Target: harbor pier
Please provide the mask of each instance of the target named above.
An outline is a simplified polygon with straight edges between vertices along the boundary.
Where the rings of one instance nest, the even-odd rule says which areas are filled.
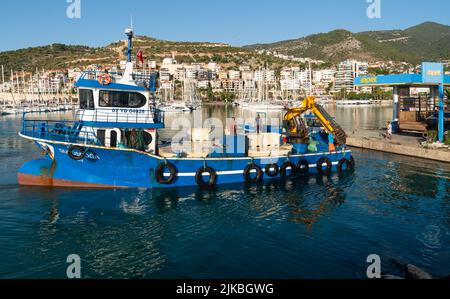
[[[443,162],[450,163],[450,146],[442,145],[438,147],[433,145],[423,146],[422,143],[424,141],[422,137],[419,137],[407,135],[400,135],[394,134],[391,139],[385,138],[385,131],[381,130],[357,130],[348,135],[347,142],[348,146],[357,148],[366,149],[390,153],[413,157]]]

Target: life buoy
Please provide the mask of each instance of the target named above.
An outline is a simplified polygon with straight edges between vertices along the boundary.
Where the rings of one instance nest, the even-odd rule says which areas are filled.
[[[280,171],[282,177],[293,177],[297,175],[297,170],[295,164],[289,161],[287,161],[281,166]],[[290,167],[290,171],[288,175],[288,170]]]
[[[72,159],[76,161],[82,160],[86,155],[87,151],[84,147],[78,146],[71,146],[68,150],[68,156]],[[79,154],[75,154],[75,152],[79,152]]]
[[[278,175],[279,171],[279,167],[278,165],[274,163],[275,164],[267,164],[265,168],[265,172],[267,176],[272,177],[276,177]]]
[[[155,172],[156,178],[159,184],[171,184],[175,181],[177,174],[178,173],[176,168],[173,164],[169,163],[163,163],[158,166],[158,167]],[[167,169],[169,171],[169,175],[168,177],[164,176],[164,174]]]
[[[323,157],[319,159],[317,163],[317,170],[319,174],[330,174],[332,169],[332,165],[331,161],[327,158],[325,157]],[[323,164],[325,164],[326,162],[326,166],[327,165],[325,169],[323,168]]]
[[[217,175],[216,171],[213,168],[205,166],[207,167],[202,167],[198,169],[195,176],[196,182],[200,188],[204,188],[204,189],[213,187],[216,183],[217,179]],[[209,177],[208,181],[205,181],[202,175],[206,173],[210,176]]]
[[[304,174],[308,173],[309,169],[309,163],[306,161],[304,160],[300,160],[302,161],[299,161],[297,165],[297,169],[300,174]]]
[[[111,84],[112,80],[112,79],[111,75],[107,74],[100,74],[98,77],[98,82],[102,85],[107,85]]]
[[[246,182],[251,183],[255,183],[259,182],[262,178],[262,173],[263,175],[262,169],[257,165],[253,163],[251,164],[249,164],[244,170],[244,178]],[[256,171],[256,176],[254,177],[251,176],[252,171]]]

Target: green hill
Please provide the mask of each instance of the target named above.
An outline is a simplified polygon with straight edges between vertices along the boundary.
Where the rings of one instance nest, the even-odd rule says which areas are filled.
[[[298,57],[309,57],[315,59],[323,60],[335,63],[345,59],[358,59],[372,61],[403,61],[411,63],[418,63],[424,60],[446,60],[450,59],[450,26],[443,25],[431,22],[427,22],[404,30],[375,31],[355,33],[344,30],[337,30],[326,33],[317,34],[297,39],[284,41],[268,44],[256,44],[245,47],[250,49],[275,51],[282,54],[291,55]]]
[[[37,68],[49,70],[58,69],[64,69],[76,67],[84,67],[91,64],[106,66],[118,65],[121,60],[125,60],[127,45],[126,41],[118,41],[104,47],[98,48],[92,48],[84,46],[73,46],[58,44],[23,49],[12,51],[0,52],[0,65],[4,65],[7,77],[11,69],[15,71],[33,71]],[[226,68],[235,69],[244,64],[248,64],[256,68],[265,64],[272,67],[283,66],[291,63],[278,58],[258,54],[253,50],[240,47],[234,47],[221,43],[193,42],[177,42],[161,40],[143,36],[136,36],[134,42],[133,56],[141,49],[146,60],[154,60],[161,62],[164,57],[171,56],[175,51],[177,62],[196,63],[218,62]]]
[[[101,64],[109,61],[117,55],[115,52],[108,49],[98,48],[91,48],[84,46],[71,46],[60,44],[55,44],[51,45],[22,49],[14,51],[0,52],[0,65],[4,65],[6,74],[9,75],[10,70],[19,71],[23,70],[28,71],[34,71],[36,68],[41,69],[62,69],[74,66],[84,66],[93,63],[97,63]]]

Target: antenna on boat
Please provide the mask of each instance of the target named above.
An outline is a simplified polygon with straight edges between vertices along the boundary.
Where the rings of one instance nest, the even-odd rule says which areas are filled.
[[[127,34],[128,39],[128,43],[127,58],[127,62],[129,63],[131,62],[132,46],[132,40],[134,35],[133,30],[133,22],[132,17],[131,15],[130,24],[130,28],[126,28],[125,31],[126,36]]]
[[[136,85],[132,75],[133,73],[132,52],[133,42],[134,32],[133,30],[132,17],[130,22],[131,28],[126,28],[125,30],[125,34],[128,38],[127,60],[124,73],[122,77],[118,82],[119,83],[129,85]]]

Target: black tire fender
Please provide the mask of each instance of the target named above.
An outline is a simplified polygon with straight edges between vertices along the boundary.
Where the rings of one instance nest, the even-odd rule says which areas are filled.
[[[253,163],[248,165],[247,166],[244,170],[244,178],[247,183],[257,183],[260,181],[261,181],[263,173],[261,167]],[[256,170],[257,173],[255,178],[252,178],[251,175],[252,170]]]
[[[341,173],[347,171],[353,171],[353,165],[351,161],[346,159],[347,158],[343,158],[339,161],[338,166],[338,172]],[[346,167],[346,169],[343,169],[344,164]]]
[[[86,148],[85,148],[81,146],[70,146],[68,150],[68,156],[72,159],[76,161],[79,161],[85,158],[87,152]],[[77,151],[81,152],[81,154],[79,155],[75,155],[74,152]]]
[[[330,159],[326,158],[327,157],[323,157],[319,159],[317,163],[317,172],[320,174],[324,174],[328,175],[331,174],[332,167],[332,163],[331,163]],[[326,163],[327,165],[326,169],[323,169],[323,164]]]
[[[265,168],[265,172],[267,176],[272,177],[272,178],[278,176],[279,172],[279,166],[277,164],[273,163],[274,164],[267,164]]]
[[[299,161],[297,165],[297,169],[300,174],[307,174],[309,171],[309,164],[306,160],[302,160],[300,161]]]
[[[295,164],[289,161],[287,161],[281,166],[280,171],[282,177],[295,177],[297,174],[297,169]],[[287,169],[290,168],[291,168],[291,171],[289,175],[287,175]]]
[[[217,175],[216,171],[213,168],[206,166],[198,169],[196,173],[195,178],[196,182],[200,188],[205,188],[203,189],[211,188],[215,186],[217,181]],[[206,182],[203,178],[203,174],[208,172],[209,176],[209,180],[207,181]]]
[[[352,155],[349,160],[351,168],[351,170],[352,172],[355,168],[356,167],[354,158],[353,157]]]
[[[175,180],[177,176],[178,172],[176,168],[173,164],[169,163],[163,163],[159,165],[155,171],[156,178],[158,183],[167,185],[168,184],[172,184]],[[169,177],[165,177],[164,174],[167,169],[169,172]]]

